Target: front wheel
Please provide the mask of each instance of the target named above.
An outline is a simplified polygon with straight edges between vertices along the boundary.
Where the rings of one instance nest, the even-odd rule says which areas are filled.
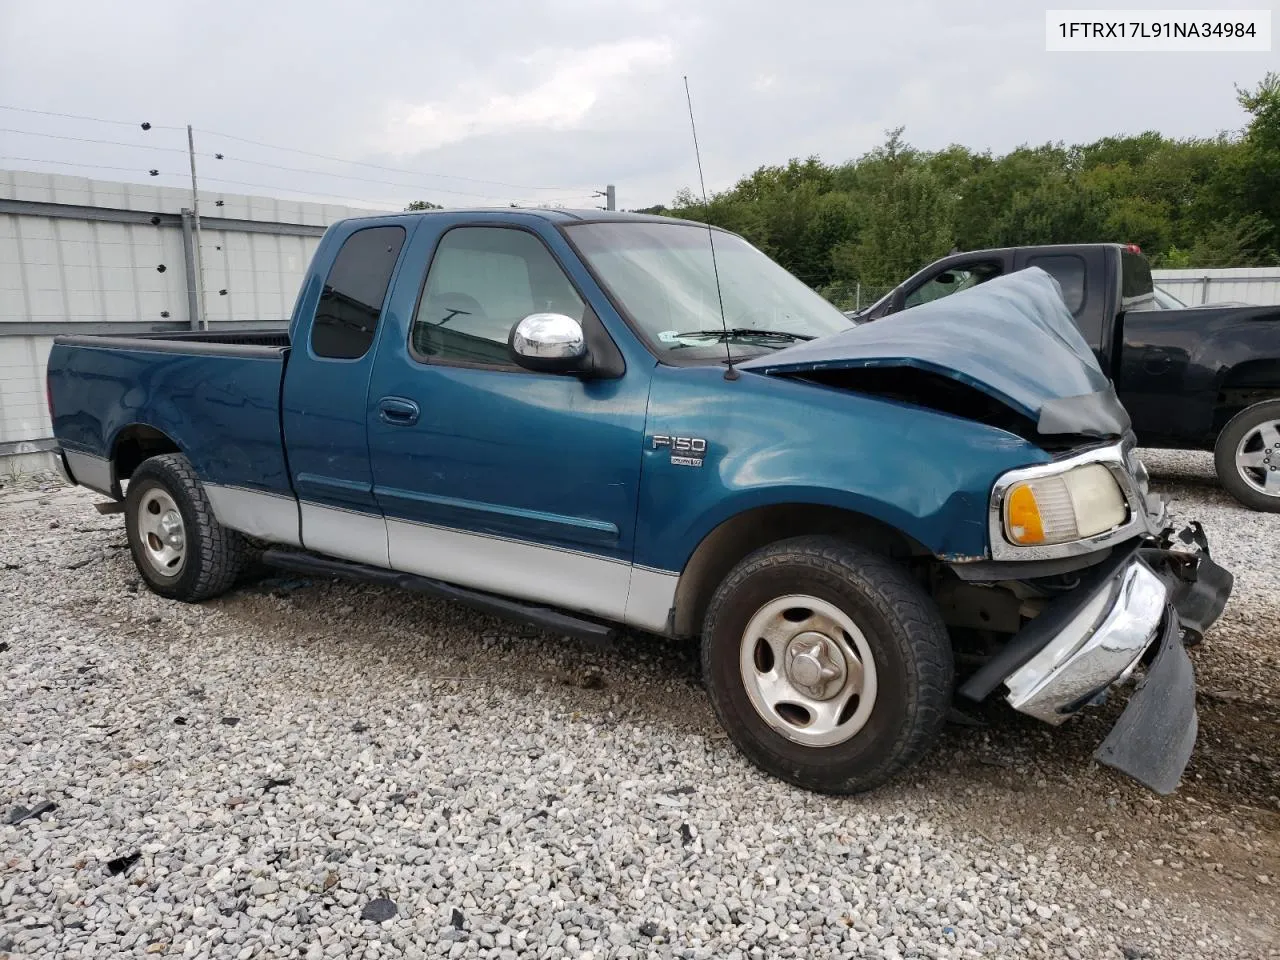
[[[850,794],[875,788],[921,758],[937,738],[945,721],[952,694],[954,663],[949,637],[933,603],[900,565],[858,546],[830,537],[802,537],[767,546],[745,558],[715,592],[703,625],[702,664],[712,704],[723,727],[746,756],[764,771],[804,788],[826,793]]]
[[[245,559],[245,544],[241,535],[218,524],[204,490],[189,461],[182,454],[166,454],[147,459],[134,472],[128,484],[125,514],[129,546],[139,572],[152,591],[166,598],[196,603],[223,593],[233,585]]]
[[[1215,445],[1215,469],[1222,486],[1244,505],[1259,511],[1280,512],[1280,399],[1257,403],[1243,410],[1229,421],[1220,434]]]

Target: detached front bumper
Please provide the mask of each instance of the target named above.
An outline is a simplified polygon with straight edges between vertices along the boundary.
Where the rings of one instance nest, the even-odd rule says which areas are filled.
[[[1197,732],[1194,673],[1182,639],[1197,643],[1223,610],[1234,582],[1230,574],[1211,560],[1202,530],[1196,525],[1180,531],[1166,531],[1158,541],[1132,545],[1092,570],[1079,587],[1053,601],[960,689],[962,695],[980,701],[1002,685],[1011,706],[1051,724],[1060,724],[1132,674],[1145,661],[1148,667],[1122,716],[1094,755],[1099,761],[1128,774],[1162,795],[1175,790],[1192,752]]]
[[[1014,708],[1051,724],[1060,724],[1112,684],[1128,677],[1150,645],[1167,614],[1169,588],[1143,560],[1134,558],[1089,598],[1069,621],[1032,659],[1005,679],[1008,701]]]

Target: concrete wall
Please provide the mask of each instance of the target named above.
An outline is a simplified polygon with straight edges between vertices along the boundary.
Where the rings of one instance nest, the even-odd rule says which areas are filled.
[[[37,453],[40,442],[52,436],[44,382],[44,373],[52,340],[52,336],[0,336],[0,445],[0,451],[8,450],[11,456],[22,452]],[[24,446],[23,441],[37,445]]]
[[[201,191],[203,284],[194,269],[195,240],[189,190],[16,171],[0,171],[0,472],[48,467],[52,436],[45,394],[44,373],[53,336],[62,333],[122,333],[192,328],[195,284],[203,287],[205,319],[213,328],[287,321],[303,275],[324,228],[340,219],[385,211]]]

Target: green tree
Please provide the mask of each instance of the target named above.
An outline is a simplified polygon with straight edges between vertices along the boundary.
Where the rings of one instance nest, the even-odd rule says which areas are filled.
[[[1238,91],[1238,102],[1253,117],[1243,137],[1243,150],[1233,166],[1238,182],[1240,205],[1239,213],[1247,217],[1256,216],[1267,222],[1267,230],[1257,239],[1272,251],[1280,249],[1280,74],[1269,72],[1254,90]]]
[[[890,181],[871,199],[866,220],[855,243],[841,245],[834,254],[836,268],[842,279],[854,280],[871,287],[892,285],[939,256],[946,254],[953,244],[954,228],[951,200],[938,177],[928,169],[907,169]]]
[[[729,189],[704,199],[687,189],[680,191],[669,208],[658,205],[648,211],[714,223],[744,236],[811,285],[838,299],[861,284],[864,290],[894,284],[955,245],[965,249],[1012,245],[1106,241],[1138,243],[1156,264],[1194,267],[1275,263],[1280,246],[1280,75],[1270,73],[1252,89],[1236,89],[1236,98],[1251,118],[1242,132],[1176,140],[1154,131],[1101,138],[1090,143],[1026,145],[999,156],[954,144],[933,153],[919,150],[906,141],[902,127],[887,130],[883,142],[856,159],[830,166],[815,156],[757,168]]]
[[[1204,230],[1189,251],[1187,267],[1238,267],[1267,265],[1276,262],[1274,250],[1267,244],[1275,225],[1260,213],[1253,213],[1244,217],[1218,221]]]

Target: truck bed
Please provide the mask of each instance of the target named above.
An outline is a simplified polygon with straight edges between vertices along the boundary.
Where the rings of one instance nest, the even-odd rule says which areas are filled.
[[[120,336],[56,336],[47,367],[52,417],[69,469],[77,481],[114,497],[121,494],[120,482],[144,456],[175,450],[186,454],[200,476],[208,483],[291,495],[281,434],[280,395],[289,344],[289,332],[279,327],[253,330],[190,332]]]
[[[74,346],[104,346],[174,353],[229,356],[274,355],[291,345],[288,328],[264,328],[250,330],[171,332],[122,336],[100,335],[67,335],[56,338],[56,342]],[[254,348],[250,354],[240,348]]]

